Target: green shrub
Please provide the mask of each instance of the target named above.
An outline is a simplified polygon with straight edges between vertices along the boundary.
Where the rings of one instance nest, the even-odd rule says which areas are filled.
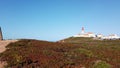
[[[93,68],[111,68],[111,66],[107,63],[105,61],[101,61],[96,63],[93,65]]]
[[[75,52],[83,54],[89,57],[93,57],[94,56],[92,52],[92,51],[86,49],[80,48],[76,49],[75,48]]]

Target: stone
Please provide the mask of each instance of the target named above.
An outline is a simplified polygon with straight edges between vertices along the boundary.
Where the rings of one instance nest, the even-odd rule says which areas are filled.
[[[0,28],[0,41],[4,39],[3,38],[1,27]]]

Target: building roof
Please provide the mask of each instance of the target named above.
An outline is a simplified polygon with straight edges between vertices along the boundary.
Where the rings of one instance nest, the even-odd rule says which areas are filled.
[[[93,34],[93,32],[87,32],[87,34]]]

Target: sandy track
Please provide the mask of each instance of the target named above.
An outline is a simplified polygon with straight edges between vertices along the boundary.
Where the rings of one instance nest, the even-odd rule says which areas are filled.
[[[4,52],[6,49],[5,47],[10,43],[12,42],[16,42],[18,40],[3,40],[5,41],[0,41],[0,53]],[[5,62],[0,62],[0,68],[4,68]]]

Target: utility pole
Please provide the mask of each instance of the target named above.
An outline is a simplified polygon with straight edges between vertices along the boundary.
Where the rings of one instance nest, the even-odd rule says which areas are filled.
[[[3,38],[1,27],[0,28],[0,41],[4,39]]]

